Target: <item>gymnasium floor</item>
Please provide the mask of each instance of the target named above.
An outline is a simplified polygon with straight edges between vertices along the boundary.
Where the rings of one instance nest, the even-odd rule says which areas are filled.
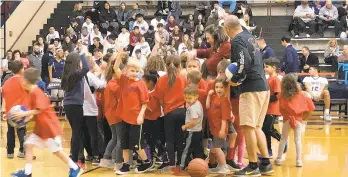
[[[295,149],[292,133],[291,132],[289,151],[288,149],[287,158],[282,167],[274,166],[275,172],[272,176],[281,177],[348,177],[348,120],[333,120],[331,124],[327,124],[317,118],[313,118],[308,121],[303,138],[303,157],[304,167],[300,168],[295,168],[295,158],[296,160]],[[34,153],[37,157],[33,164],[33,177],[63,177],[68,176],[68,167],[53,155],[46,149],[40,150],[36,149]],[[25,160],[15,158],[10,160],[6,158],[6,139],[7,125],[3,120],[1,123],[1,142],[0,160],[1,168],[0,177],[9,177],[11,172],[13,172],[24,167]],[[105,177],[115,175],[112,171],[95,167],[88,165],[88,171],[81,176],[86,177]],[[68,122],[63,120],[61,124],[64,129],[63,146],[65,151],[69,152],[71,130]],[[155,172],[156,173],[136,174],[125,175],[125,177],[162,177],[173,176],[169,173],[165,173]],[[274,141],[273,145],[273,152],[277,152],[278,142]],[[30,124],[28,130],[28,135],[32,130],[32,124]],[[18,147],[15,150],[15,156],[17,155]],[[281,127],[281,122],[276,127]],[[220,176],[218,175],[209,175],[212,176]]]

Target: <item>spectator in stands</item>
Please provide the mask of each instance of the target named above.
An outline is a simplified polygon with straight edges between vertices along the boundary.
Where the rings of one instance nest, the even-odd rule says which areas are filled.
[[[97,65],[99,66],[102,62],[103,55],[102,50],[101,50],[97,48],[95,49],[94,49],[92,58]]]
[[[337,44],[337,40],[334,38],[332,38],[328,43],[326,50],[325,48],[324,56],[324,60],[326,64],[330,64],[336,66],[337,66],[337,61],[339,54],[339,46]]]
[[[58,31],[56,31],[54,27],[50,27],[49,29],[49,33],[46,37],[46,42],[49,44],[51,44],[51,40],[54,40],[56,38],[60,38]]]
[[[120,7],[120,8],[117,13],[117,16],[120,28],[126,27],[127,30],[129,26],[128,22],[130,18],[130,14],[126,9],[126,4],[125,2],[121,2]]]
[[[307,92],[312,96],[313,101],[317,102],[323,99],[325,107],[324,114],[324,120],[329,121],[331,121],[330,112],[330,94],[328,90],[327,89],[328,85],[328,81],[326,78],[322,77],[319,76],[319,72],[317,67],[311,66],[309,70],[310,76],[311,77],[305,77],[303,81],[304,84]]]
[[[171,45],[176,49],[176,51],[179,45],[182,41],[182,37],[183,35],[180,30],[179,26],[175,26],[172,34],[171,35],[170,39],[172,39],[172,42],[176,42],[172,44]]]
[[[81,35],[80,33],[79,39],[81,39],[83,45],[88,46],[90,43],[90,36],[88,32],[88,28],[85,26],[83,26],[81,30]]]
[[[69,23],[68,28],[72,28],[76,36],[79,36],[81,33],[81,26],[78,22],[77,24],[77,20],[75,18],[71,18],[70,21],[70,25]]]
[[[82,28],[84,27],[88,28],[87,29],[88,34],[92,33],[93,31],[94,24],[92,23],[91,19],[92,18],[88,16],[85,18],[85,22],[83,23]]]
[[[195,41],[194,45],[194,49],[207,49],[207,45],[205,41],[201,38],[197,38]]]
[[[141,51],[141,53],[146,59],[151,53],[151,49],[148,43],[148,42],[145,41],[145,37],[141,36],[140,38],[140,42],[136,43],[136,44],[133,51],[132,56],[133,57],[137,56],[135,55],[135,51],[138,49],[142,50]]]
[[[311,54],[309,48],[306,46],[305,45],[302,49],[302,55],[300,59],[300,71],[308,73],[309,72],[309,68],[313,66],[314,67],[319,67],[319,60],[317,56],[313,54]]]
[[[146,66],[147,60],[145,56],[143,54],[142,56],[142,51],[140,49],[136,49],[135,52],[135,56],[134,57],[140,61],[140,65],[142,69],[143,68]]]
[[[341,31],[340,38],[346,45],[348,41],[347,36],[348,38],[348,17],[346,13],[345,15],[341,17],[340,22]]]
[[[195,28],[194,18],[192,14],[190,14],[186,17],[188,18],[184,21],[183,22],[181,26],[182,26],[184,34],[185,33],[190,32],[194,32]]]
[[[174,1],[170,0],[169,2],[168,0],[168,5],[169,11],[166,21],[168,21],[170,16],[172,16],[173,15],[176,21],[179,22],[179,18],[182,13],[182,11],[179,1]]]
[[[344,62],[344,63],[348,62],[348,45],[344,45],[343,48],[342,54],[338,57],[338,63],[340,63]]]
[[[138,26],[140,30],[140,32],[143,36],[146,33],[149,27],[148,23],[143,19],[143,14],[137,14],[136,17],[136,21],[134,22],[134,26]]]
[[[24,67],[24,69],[29,68],[30,63],[29,62],[28,58],[23,57],[22,53],[18,50],[14,50],[16,51],[13,51],[13,55],[12,60],[22,61],[21,62],[23,63]]]
[[[87,55],[88,54],[88,50],[87,45],[86,47],[83,43],[83,40],[81,39],[79,39],[76,43],[74,50],[74,52],[75,52],[81,55],[83,54]]]
[[[189,34],[185,34],[182,39],[182,42],[179,44],[178,49],[178,55],[183,55],[181,54],[186,53],[192,50],[193,49],[191,41],[189,37]]]
[[[100,42],[102,43],[104,42],[104,38],[100,31],[99,32],[99,28],[98,25],[94,25],[93,28],[92,34],[91,32],[89,35],[90,44],[93,44],[93,41],[95,37],[98,37]]]
[[[154,16],[156,17],[152,19],[150,23],[154,28],[155,31],[157,31],[157,26],[159,23],[163,23],[161,24],[166,25],[166,21],[160,16]]]
[[[62,41],[58,38],[56,38],[55,40],[54,38],[54,43],[53,44],[56,50],[61,49],[62,49],[62,46],[60,41]]]
[[[248,1],[240,1],[242,2],[238,2],[237,5],[235,12],[235,14],[239,19],[242,16],[248,15],[250,19],[253,17],[252,12],[251,6],[246,2]]]
[[[338,13],[338,19],[340,20],[343,16],[347,15],[347,11],[348,7],[347,3],[348,1],[346,0],[345,0],[342,2],[339,1],[338,4],[336,3],[338,5],[334,5],[337,7]]]
[[[30,54],[28,58],[29,58],[30,67],[33,67],[40,71],[40,75],[41,74],[41,70],[42,66],[41,61],[43,56],[40,51],[40,47],[36,44],[34,44],[33,48],[33,52]]]
[[[241,15],[239,19],[240,24],[250,32],[252,33],[256,28],[256,26],[252,23],[250,23],[250,16],[248,15]]]
[[[218,14],[218,18],[220,19],[224,19],[227,14],[226,15],[225,9],[221,6],[220,6],[218,1],[215,1],[214,3],[214,7],[212,11],[210,12],[212,13],[216,13]]]
[[[229,5],[230,6],[229,8],[229,12],[232,13],[235,11],[236,7],[236,0],[219,0],[218,3],[219,1],[219,6],[222,7],[225,5]]]
[[[146,41],[149,43],[151,49],[154,47],[155,43],[155,34],[154,27],[151,25],[150,24],[148,31],[144,34],[145,40]]]
[[[99,20],[99,14],[104,8],[104,3],[105,5],[106,1],[95,1],[93,2],[93,6],[92,10],[86,13],[86,16],[90,16],[92,21],[95,23],[97,23]]]
[[[155,44],[159,44],[161,41],[163,36],[165,44],[168,44],[170,37],[170,35],[166,29],[164,29],[164,25],[160,23],[160,24],[157,25],[157,27],[158,31],[155,34]]]
[[[204,25],[208,26],[212,24],[216,25],[217,27],[218,25],[220,20],[219,19],[218,13],[214,11],[214,12],[212,11],[208,18],[206,24]]]
[[[117,40],[117,42],[120,48],[125,49],[128,47],[130,40],[130,33],[126,30],[128,29],[125,29],[129,27],[123,26],[122,25],[121,32],[118,37]]]
[[[82,10],[82,3],[79,2],[74,5],[74,9],[72,14],[71,17],[76,19],[76,21],[80,24],[84,23],[84,18],[85,14]]]
[[[336,7],[332,5],[332,2],[330,1],[326,1],[326,5],[320,9],[319,13],[318,32],[321,37],[325,36],[324,35],[323,32],[325,28],[326,28],[330,25],[334,25],[335,27],[335,36],[339,36],[339,32],[340,30],[339,25],[340,25],[338,17],[338,12]]]
[[[310,2],[311,6],[313,9],[316,15],[319,15],[319,12],[321,8],[325,6],[326,0],[315,0],[317,1],[312,1]]]
[[[111,8],[109,3],[107,1],[104,5],[104,9],[100,12],[99,19],[100,22],[103,29],[110,32],[114,34],[118,34],[119,27],[117,19],[117,16],[115,10]]]
[[[134,4],[133,2],[132,9],[130,12],[129,28],[130,31],[132,31],[134,26],[136,25],[133,25],[135,20],[136,20],[136,15],[138,14],[142,14],[143,16],[145,15],[145,11],[144,10],[139,8],[138,5],[139,4],[135,2]]]
[[[196,7],[194,13],[194,19],[198,19],[198,17],[201,13],[202,17],[202,20],[205,22],[210,14],[210,2],[208,1],[200,1],[196,2]]]
[[[179,25],[176,21],[174,16],[172,14],[169,18],[168,23],[166,25],[166,29],[169,33],[170,35],[173,31],[175,26],[179,26]]]
[[[134,32],[133,30],[130,34],[130,38],[129,43],[128,50],[130,53],[131,55],[133,52],[133,50],[136,44],[137,43],[139,42],[142,36],[140,32],[140,30],[138,26],[134,26]]]
[[[281,62],[281,71],[287,73],[285,74],[291,73],[295,73],[299,72],[299,67],[300,63],[299,62],[299,58],[296,49],[292,46],[290,37],[286,36],[284,36],[281,38],[281,42],[282,46],[286,48],[284,54],[283,58]]]
[[[61,37],[64,38],[67,36],[69,36],[72,42],[75,43],[77,41],[77,37],[79,36],[77,36],[72,28],[67,28],[66,31],[66,33],[64,37]]]
[[[75,47],[75,44],[74,44],[69,36],[65,36],[64,40],[62,44],[62,48],[65,52],[66,49],[69,53],[73,51]]]
[[[169,1],[167,0],[159,0],[157,3],[157,10],[154,15],[157,16],[163,17],[164,16],[168,15],[169,9]]]
[[[47,86],[50,82],[50,79],[48,69],[48,65],[51,60],[54,60],[55,50],[55,48],[53,44],[52,44],[48,46],[47,51],[43,56],[42,58],[41,65],[42,66],[41,71],[41,78],[46,84]]]
[[[4,77],[6,72],[9,71],[8,66],[8,62],[11,61],[12,57],[12,52],[11,50],[7,50],[7,54],[6,55],[1,61],[0,76],[2,76],[2,78]]]
[[[273,49],[273,48],[266,44],[265,40],[262,38],[258,38],[256,41],[261,53],[262,53],[262,58],[263,60],[273,57],[275,57],[275,53]]]
[[[49,74],[50,82],[53,82],[53,79],[60,79],[62,75],[65,62],[64,57],[64,53],[63,49],[60,49],[56,51],[56,55],[54,59],[49,62],[48,66],[48,70]],[[58,93],[55,93],[57,94],[53,96],[57,96]]]
[[[47,45],[44,41],[44,38],[40,36],[37,38],[36,44],[37,42],[38,44],[39,45],[41,54],[44,54],[45,53],[47,49]]]
[[[117,43],[116,42],[117,36],[113,34],[109,34],[111,35],[107,36],[107,39],[104,44],[103,50],[103,54],[109,53],[107,51],[117,52],[116,51],[116,49],[119,48]]]
[[[293,28],[295,36],[295,37],[299,37],[299,33],[303,31],[306,31],[306,37],[310,37],[315,31],[316,24],[315,19],[316,17],[313,9],[309,7],[308,2],[308,0],[302,0],[301,5],[297,6],[297,7],[294,12],[293,19],[294,17],[293,24]],[[307,28],[306,30],[306,26],[309,26],[308,30]]]
[[[90,53],[93,53],[94,49],[96,49],[96,48],[101,50],[102,52],[104,47],[103,45],[102,45],[99,38],[98,37],[94,37],[93,40],[93,44],[91,45],[89,45],[88,50]]]

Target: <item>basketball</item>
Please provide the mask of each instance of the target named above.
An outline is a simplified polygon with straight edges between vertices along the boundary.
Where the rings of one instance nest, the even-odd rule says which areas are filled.
[[[225,71],[225,74],[228,80],[230,80],[233,76],[235,72],[236,74],[238,67],[237,63],[233,63],[229,64]]]
[[[26,125],[25,118],[26,117],[23,117],[17,120],[14,118],[14,114],[15,114],[21,111],[27,111],[27,110],[24,106],[20,105],[15,105],[17,106],[13,106],[8,113],[8,118],[7,120],[9,125],[10,125],[15,128],[21,128],[25,126]]]
[[[197,158],[192,160],[191,160],[187,168],[187,171],[191,177],[204,177],[208,175],[208,166],[207,161],[206,163],[203,159]]]

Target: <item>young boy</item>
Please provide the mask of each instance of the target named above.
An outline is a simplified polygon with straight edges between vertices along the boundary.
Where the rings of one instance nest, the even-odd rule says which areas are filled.
[[[317,102],[321,100],[323,100],[325,105],[324,118],[324,120],[329,121],[331,121],[330,112],[330,94],[328,90],[327,89],[328,83],[327,79],[319,76],[319,72],[317,67],[312,66],[309,68],[309,72],[310,76],[309,77],[305,77],[303,81],[304,84],[307,92],[312,96],[313,101]]]
[[[120,175],[128,174],[130,170],[129,157],[130,149],[135,149],[142,160],[141,164],[137,165],[135,172],[138,173],[143,173],[149,171],[153,166],[153,162],[149,160],[144,150],[145,145],[143,137],[141,135],[143,134],[142,130],[142,126],[144,119],[144,115],[147,105],[149,101],[149,97],[148,90],[144,81],[139,79],[138,76],[141,69],[140,65],[138,60],[134,59],[129,60],[125,69],[125,74],[123,74],[119,68],[121,62],[124,57],[128,57],[126,53],[113,54],[112,58],[117,58],[114,67],[115,75],[121,90],[121,93],[118,107],[117,108],[117,113],[123,121],[123,127],[121,144],[123,151],[123,156],[124,162],[121,168],[115,172]]]
[[[28,107],[29,103],[26,99],[26,92],[22,86],[21,81],[23,74],[24,70],[24,66],[22,62],[16,60],[9,62],[9,69],[12,71],[12,75],[8,74],[9,77],[4,84],[2,88],[2,94],[4,101],[5,109],[5,113],[8,114],[8,112],[13,106],[18,105],[22,105]],[[14,158],[15,138],[15,129],[8,124],[7,139],[7,158],[11,159]],[[26,126],[21,128],[17,129],[17,134],[19,141],[20,145],[19,152],[17,156],[19,158],[25,158],[24,149],[24,138],[26,134]]]
[[[186,64],[187,68],[187,73],[191,71],[192,70],[196,69],[196,70],[200,71],[200,63],[198,59],[189,59]],[[207,85],[206,81],[201,78],[199,81],[200,82],[196,85],[198,85],[198,89],[202,89],[207,90]]]
[[[278,66],[280,62],[275,58],[269,58],[264,60],[265,66],[265,73],[269,76],[267,80],[270,88],[270,94],[271,94],[268,108],[262,129],[266,137],[268,152],[269,152],[269,156],[272,157],[273,155],[271,144],[271,137],[275,138],[276,140],[280,141],[281,137],[281,134],[274,127],[274,123],[277,117],[281,115],[279,109],[279,104],[278,95],[280,94],[281,90],[281,82],[278,76],[277,75],[277,66]]]
[[[68,164],[70,168],[69,177],[78,177],[84,172],[63,152],[62,145],[61,135],[63,132],[60,123],[57,116],[52,108],[49,100],[45,94],[41,89],[37,87],[36,83],[40,76],[40,72],[34,68],[30,68],[24,71],[24,75],[23,88],[27,91],[29,102],[28,111],[24,111],[17,113],[14,115],[16,119],[19,119],[26,116],[26,121],[32,120],[35,121],[34,129],[32,134],[26,139],[25,144],[26,151],[25,156],[26,160],[25,169],[16,172],[11,174],[14,177],[32,177],[32,169],[33,149],[34,147],[41,148],[49,148],[51,152],[61,159],[64,163]]]
[[[197,85],[193,84],[189,84],[184,90],[184,95],[186,103],[186,112],[185,123],[182,127],[182,129],[185,133],[186,141],[186,145],[183,151],[180,164],[180,171],[175,172],[176,175],[181,174],[187,165],[192,155],[193,160],[195,158],[203,158],[202,134],[203,109],[202,105],[198,100],[199,97]]]
[[[145,56],[141,54],[141,50],[140,49],[136,49],[135,52],[135,58],[139,60],[141,68],[144,68],[147,62],[147,60]]]

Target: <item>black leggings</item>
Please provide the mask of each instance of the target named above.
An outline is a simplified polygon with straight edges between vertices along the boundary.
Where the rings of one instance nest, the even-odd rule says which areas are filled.
[[[274,128],[274,124],[276,117],[277,116],[273,115],[267,114],[264,121],[262,129],[266,137],[267,145],[269,151],[272,151],[271,146],[271,137],[275,138],[276,140],[280,141],[281,137],[281,135],[278,131],[278,130]]]
[[[72,130],[71,147],[71,157],[74,162],[77,162],[78,160],[78,156],[81,143],[81,139],[83,138],[83,109],[82,105],[64,105],[64,109],[68,120]]]
[[[157,148],[158,152],[157,155],[160,156],[164,155],[165,150],[164,149],[165,140],[164,136],[163,121],[163,117],[161,118],[156,119],[158,120],[149,120],[145,119],[143,125],[143,130],[144,138],[147,144],[150,148],[151,154],[151,158],[155,158],[154,157],[156,153],[155,149]]]
[[[92,154],[88,154],[95,157],[99,157],[98,138],[98,133],[97,120],[97,116],[84,116],[83,120],[84,124],[83,128],[84,136],[84,143],[83,143],[85,147],[90,147],[91,151],[92,149]]]
[[[183,108],[178,108],[174,110],[165,115],[164,120],[166,148],[168,153],[169,161],[169,165],[172,166],[176,165],[175,161],[175,147],[177,150],[177,159],[179,163],[181,160],[182,153],[185,147],[185,144],[184,133],[181,128],[185,123],[185,109]]]

